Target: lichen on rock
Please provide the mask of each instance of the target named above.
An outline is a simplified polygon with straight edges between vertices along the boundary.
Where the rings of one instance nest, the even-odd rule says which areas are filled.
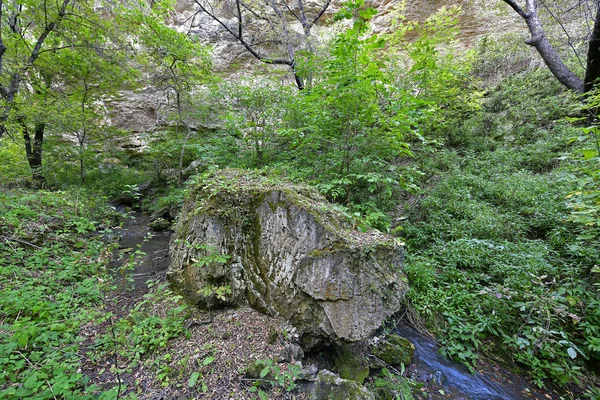
[[[247,302],[254,308],[271,315],[280,315],[289,320],[301,335],[305,348],[324,342],[352,342],[364,339],[373,334],[387,317],[398,311],[408,287],[402,271],[403,250],[392,237],[375,230],[364,233],[356,231],[344,215],[311,188],[268,178],[259,174],[237,170],[225,170],[203,177],[192,189],[179,217],[170,247],[172,259],[168,274],[169,279],[189,300],[200,305],[235,305]],[[218,299],[206,297],[207,288],[227,287],[227,293]]]

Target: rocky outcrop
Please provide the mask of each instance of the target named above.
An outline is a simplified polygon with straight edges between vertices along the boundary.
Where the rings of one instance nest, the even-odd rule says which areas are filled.
[[[256,309],[271,315],[278,314],[289,320],[301,336],[304,347],[309,348],[320,342],[355,342],[371,336],[387,317],[398,311],[407,289],[406,279],[401,271],[403,250],[393,238],[376,231],[362,233],[353,229],[344,216],[318,194],[306,187],[273,181],[261,176],[235,170],[228,170],[211,176],[200,182],[191,193],[180,215],[171,244],[172,261],[167,275],[184,296],[198,305],[207,307],[232,306],[246,302]]]

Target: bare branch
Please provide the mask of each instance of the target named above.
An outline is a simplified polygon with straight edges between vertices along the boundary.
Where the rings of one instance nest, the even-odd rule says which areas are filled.
[[[319,20],[327,10],[331,2],[331,0],[327,0],[326,2],[317,15],[313,20],[310,25],[312,27],[315,23],[319,21]]]
[[[510,6],[513,10],[519,14],[522,18],[527,19],[527,14],[515,1],[511,0],[503,0],[504,2]]]
[[[585,70],[585,68],[584,64],[576,50],[573,44],[573,42],[568,32],[565,27],[562,23],[545,3],[544,1],[541,1],[541,3],[551,16],[559,25],[567,37],[568,43],[579,62],[581,67]]]

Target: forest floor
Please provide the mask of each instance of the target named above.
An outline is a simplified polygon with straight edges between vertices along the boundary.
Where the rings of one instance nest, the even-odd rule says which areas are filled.
[[[249,308],[225,310],[212,313],[195,310],[185,322],[186,333],[172,340],[168,344],[137,363],[120,356],[108,355],[99,360],[87,359],[82,368],[85,374],[91,377],[91,382],[108,390],[121,382],[123,399],[130,395],[143,399],[242,399],[259,398],[250,391],[256,379],[248,378],[245,372],[248,366],[257,360],[281,359],[284,349],[277,335],[273,341],[274,333],[282,332],[284,322],[261,314]],[[137,290],[131,293],[116,294],[107,304],[108,312],[124,316],[143,299],[144,291]],[[110,331],[111,327],[109,321],[99,326],[84,327],[82,334],[87,340],[87,349],[94,349],[94,338]],[[303,399],[301,395],[296,394],[292,397],[282,387],[277,387],[268,394],[271,399]],[[150,310],[155,315],[166,315],[168,304],[158,303]],[[283,372],[288,368],[289,363],[277,363]],[[190,381],[197,371],[195,382]],[[117,377],[115,362],[120,372]]]
[[[264,315],[248,307],[237,309],[229,309],[210,312],[195,309],[184,323],[187,332],[169,341],[167,345],[136,363],[120,355],[106,354],[101,358],[85,357],[81,371],[91,379],[90,384],[95,384],[107,390],[121,384],[120,398],[163,399],[245,399],[260,398],[253,388],[259,379],[247,377],[246,369],[258,360],[277,360],[276,364],[284,374],[293,363],[286,351],[284,334],[289,329],[284,320]],[[405,368],[404,375],[412,380],[414,397],[418,399],[451,399],[466,400],[474,398],[442,381],[437,380],[431,370],[414,364]],[[561,399],[559,395],[550,390],[539,389],[515,373],[491,361],[483,359],[478,365],[478,373],[512,391],[521,393],[523,399]],[[133,291],[113,293],[106,304],[107,310],[117,318],[128,318],[129,313],[154,289],[137,289]],[[84,326],[81,333],[85,340],[82,346],[89,354],[94,352],[96,338],[110,334],[111,320],[101,324]],[[304,399],[307,395],[295,389],[288,392],[291,381],[286,381],[284,385],[270,384],[265,380],[262,386],[269,399]],[[165,316],[170,303],[156,302],[149,312],[157,316]],[[192,386],[190,379],[197,372],[197,379]]]
[[[167,399],[251,399],[266,395],[271,399],[302,399],[307,396],[297,388],[290,367],[296,362],[286,350],[291,329],[284,320],[264,315],[248,307],[213,311],[204,311],[189,306],[186,318],[174,322],[184,326],[149,354],[136,357],[119,347],[132,347],[138,336],[134,331],[123,333],[118,327],[121,321],[129,321],[133,327],[140,316],[150,316],[169,321],[169,310],[182,300],[173,300],[174,294],[162,295],[166,287],[165,270],[167,263],[162,257],[163,247],[168,246],[169,236],[157,235],[148,239],[147,216],[140,214],[126,223],[121,240],[121,249],[129,252],[138,245],[144,257],[129,274],[147,276],[149,268],[143,264],[155,265],[155,270],[149,273],[158,280],[150,287],[141,279],[134,279],[127,284],[116,287],[105,299],[105,311],[113,316],[99,324],[90,323],[83,327],[81,333],[84,341],[81,347],[83,356],[82,372],[90,378],[90,382],[106,390],[117,387],[118,398]],[[415,397],[421,399],[471,399],[470,395],[435,377],[435,370],[414,362],[403,371],[405,377],[410,378]],[[523,399],[559,399],[558,395],[537,388],[518,375],[490,360],[482,359],[478,365],[479,373],[489,380],[509,389]],[[255,363],[267,366],[268,360],[274,360],[267,377],[251,376],[246,372]],[[113,335],[125,336],[124,340],[118,341],[119,345],[113,344],[112,351],[95,343]],[[366,383],[374,384],[375,376]],[[152,328],[144,334],[153,335]],[[157,259],[162,265],[156,270]]]

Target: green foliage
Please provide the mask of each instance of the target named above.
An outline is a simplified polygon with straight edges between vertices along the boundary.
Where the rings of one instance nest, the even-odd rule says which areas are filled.
[[[290,392],[297,388],[297,384],[294,382],[301,376],[301,367],[295,364],[289,365],[287,369],[283,369],[272,360],[264,360],[260,359],[253,362],[249,369],[260,371],[257,378],[248,389],[248,393],[256,393],[260,399],[268,399],[267,388],[279,388],[285,390],[286,392]]]
[[[150,290],[148,294],[144,295],[144,300],[136,304],[126,317],[120,318],[116,321],[109,331],[95,341],[99,354],[93,354],[96,356],[115,352],[125,359],[128,364],[135,365],[145,356],[159,349],[166,347],[169,340],[180,336],[185,333],[184,321],[189,317],[188,306],[181,301],[181,297],[172,293],[166,282]],[[156,315],[155,308],[158,304],[166,309],[165,316]]]
[[[2,321],[0,343],[0,397],[50,399],[60,397],[95,398],[91,395],[99,389],[86,386],[86,377],[80,372],[79,335],[81,327],[92,321],[101,321],[105,318],[99,310],[102,303],[102,294],[99,279],[106,274],[103,256],[107,248],[101,239],[92,233],[97,229],[108,229],[115,221],[113,212],[100,201],[90,201],[84,192],[40,192],[2,191],[0,196],[0,317]]]
[[[379,376],[375,378],[372,384],[372,391],[378,394],[378,398],[384,399],[403,400],[411,400],[413,399],[411,387],[411,382],[403,378],[404,368],[401,370],[399,375],[392,373],[384,367],[380,372]]]
[[[591,345],[598,332],[597,295],[587,279],[592,260],[573,249],[583,247],[575,234],[581,229],[565,220],[568,210],[564,197],[571,189],[571,182],[558,166],[562,155],[568,150],[568,139],[577,131],[560,119],[571,113],[571,96],[561,93],[546,72],[535,71],[508,79],[488,93],[482,102],[482,109],[462,121],[463,125],[449,131],[448,139],[452,149],[437,150],[434,157],[421,159],[421,168],[430,186],[417,206],[408,207],[408,222],[402,225],[408,252],[406,267],[411,287],[408,298],[429,326],[438,333],[446,354],[473,367],[479,353],[493,351],[524,365],[537,384],[542,385],[548,378],[562,385],[578,380],[581,375],[585,359],[597,357]]]
[[[593,260],[598,260],[600,256],[600,130],[595,121],[592,126],[580,129],[578,134],[569,141],[576,144],[574,152],[567,156],[570,163],[568,180],[572,181],[574,188],[567,196],[567,202],[570,212],[569,220],[575,224],[580,229],[577,236],[578,242],[572,245],[571,250],[576,253],[583,255]],[[588,98],[587,108],[594,113],[600,101],[600,97],[598,93],[592,93]]]
[[[292,180],[310,182],[331,200],[344,205],[359,227],[373,226],[386,231],[391,223],[386,213],[394,207],[398,197],[405,191],[416,192],[420,177],[418,169],[406,161],[413,156],[409,142],[417,149],[428,149],[439,141],[424,137],[424,133],[455,124],[460,117],[478,108],[480,92],[465,89],[472,63],[472,56],[456,57],[451,52],[439,50],[441,46],[451,43],[456,33],[456,11],[443,10],[422,24],[401,20],[396,35],[368,35],[369,21],[376,11],[364,6],[363,0],[346,3],[335,19],[350,22],[349,28],[339,33],[320,51],[298,61],[298,70],[307,77],[307,88],[299,93],[264,81],[252,86],[238,86],[227,91],[229,137],[238,144],[239,154],[236,160],[229,160],[227,165],[248,168],[260,167],[275,175],[283,174]],[[403,35],[413,30],[418,40],[407,40]]]
[[[21,184],[26,181],[31,176],[25,155],[20,147],[8,137],[0,139],[0,159],[3,161],[0,164],[0,180],[2,180],[2,184],[7,186],[13,184]]]

